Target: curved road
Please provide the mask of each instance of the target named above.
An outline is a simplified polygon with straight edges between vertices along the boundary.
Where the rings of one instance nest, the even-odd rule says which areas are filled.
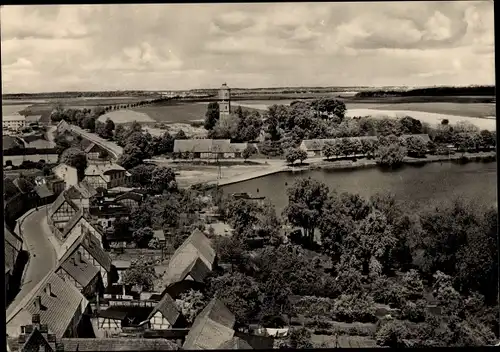
[[[53,269],[57,262],[57,257],[53,246],[49,239],[52,234],[47,232],[49,227],[43,225],[46,217],[46,207],[41,207],[38,211],[34,211],[25,217],[21,224],[20,234],[22,237],[25,245],[30,254],[30,258],[27,266],[25,275],[21,284],[21,288],[13,302],[9,306],[6,312],[7,317],[16,310],[18,305],[19,307],[25,297],[26,299],[35,286]]]

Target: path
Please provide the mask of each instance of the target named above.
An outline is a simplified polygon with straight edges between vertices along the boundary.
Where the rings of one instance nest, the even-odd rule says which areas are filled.
[[[25,217],[24,220],[20,219],[20,234],[23,239],[25,245],[30,254],[30,258],[23,279],[21,288],[13,302],[11,303],[6,311],[7,320],[10,315],[23,306],[22,303],[30,297],[30,293],[45,276],[53,269],[56,264],[56,253],[52,244],[49,238],[53,234],[49,231],[47,234],[47,227],[44,227],[43,224],[46,218],[46,207],[37,209]]]
[[[71,124],[71,128],[73,132],[78,134],[86,138],[90,141],[97,144],[106,149],[117,158],[123,153],[123,148],[119,146],[113,142],[106,140],[93,133],[87,132],[79,127]]]

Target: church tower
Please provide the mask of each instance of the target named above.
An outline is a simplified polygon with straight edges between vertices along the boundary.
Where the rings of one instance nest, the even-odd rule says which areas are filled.
[[[230,113],[231,109],[230,105],[230,89],[225,82],[221,87],[219,91],[219,119],[223,117],[228,117]]]

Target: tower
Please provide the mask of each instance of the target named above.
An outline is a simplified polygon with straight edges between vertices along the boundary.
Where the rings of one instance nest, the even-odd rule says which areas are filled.
[[[230,89],[225,82],[221,87],[219,91],[219,118],[225,117],[229,116],[231,110],[230,107]]]

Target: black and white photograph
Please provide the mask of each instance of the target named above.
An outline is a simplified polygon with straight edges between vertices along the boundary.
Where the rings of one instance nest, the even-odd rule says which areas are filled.
[[[43,4],[0,6],[6,326],[6,352],[53,352],[371,348],[471,347],[500,346],[500,288],[497,181],[494,1],[432,1]]]

